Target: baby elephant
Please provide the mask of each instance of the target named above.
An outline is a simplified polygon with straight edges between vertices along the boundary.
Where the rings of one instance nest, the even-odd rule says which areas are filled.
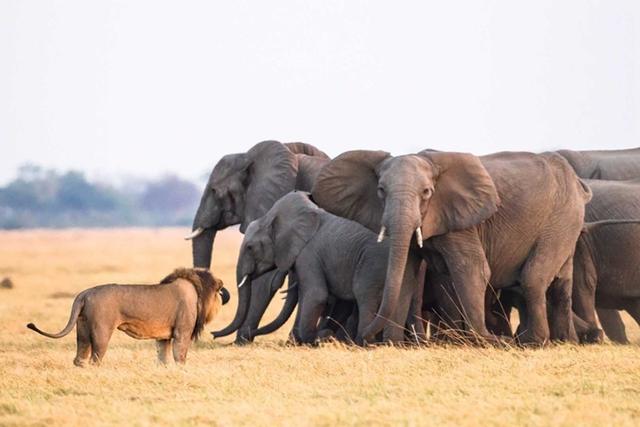
[[[298,283],[297,290],[299,307],[294,328],[294,338],[301,343],[313,343],[318,337],[318,323],[330,295],[344,301],[355,301],[358,308],[358,335],[357,342],[361,342],[360,331],[373,321],[381,301],[385,281],[389,246],[386,242],[378,243],[375,234],[357,223],[331,214],[315,205],[305,192],[293,192],[284,196],[261,218],[252,222],[247,229],[242,244],[236,272],[239,290],[238,310],[232,323],[222,330],[213,333],[215,338],[233,333],[244,321],[250,306],[252,279],[276,268],[284,272],[293,270]],[[416,324],[411,308],[415,299],[422,300],[417,276],[421,260],[410,256],[397,309],[385,328],[383,336],[384,341],[403,341],[405,336],[405,323]]]
[[[156,285],[122,285],[110,284],[93,287],[82,292],[74,299],[68,324],[60,333],[53,334],[42,331],[32,323],[27,324],[28,328],[50,338],[61,338],[70,333],[77,323],[77,354],[74,360],[75,366],[83,366],[90,356],[92,363],[98,366],[107,349],[107,345],[115,328],[136,339],[157,339],[158,360],[162,363],[166,363],[173,345],[173,359],[178,363],[184,363],[191,340],[196,340],[204,327],[217,312],[221,304],[228,302],[228,293],[223,287],[223,282],[215,277],[206,269],[193,269],[179,268]]]

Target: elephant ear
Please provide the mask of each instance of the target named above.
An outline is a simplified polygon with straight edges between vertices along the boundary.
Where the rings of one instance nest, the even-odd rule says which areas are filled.
[[[244,214],[240,229],[243,234],[250,222],[263,216],[273,205],[280,198],[294,189],[298,170],[298,163],[295,155],[283,144],[277,141],[264,141],[251,148],[247,153],[250,163],[248,171]]]
[[[311,208],[300,206],[294,206],[286,212],[275,217],[272,224],[272,238],[274,242],[275,252],[275,261],[276,265],[280,271],[287,271],[291,269],[301,251],[317,231],[320,224],[319,210],[315,207]]]
[[[423,151],[418,154],[434,165],[434,175],[435,189],[422,223],[422,232],[425,239],[432,236],[465,229],[481,223],[493,215],[497,210],[500,202],[497,190],[491,177],[477,156],[464,153],[454,153],[427,151]]]
[[[290,143],[286,143],[284,144],[292,153],[297,154],[302,154],[314,157],[318,157],[323,158],[328,160],[330,158],[327,154],[320,150],[316,147],[310,144],[299,142],[294,142]]]
[[[313,200],[321,207],[336,215],[356,221],[377,233],[379,231],[384,207],[383,201],[377,196],[378,177],[377,168],[384,160],[390,157],[389,153],[382,151],[357,150],[343,153],[324,166],[315,182],[312,191]]]

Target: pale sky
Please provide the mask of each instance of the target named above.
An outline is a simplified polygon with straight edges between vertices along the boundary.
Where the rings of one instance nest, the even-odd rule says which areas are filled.
[[[310,142],[332,155],[358,148],[384,149],[399,154],[427,148],[485,153],[506,150],[525,150],[618,148],[640,146],[640,1],[537,0],[533,1],[202,1],[0,1],[0,184],[10,178],[21,163],[30,162],[60,169],[79,168],[96,178],[128,174],[152,176],[170,171],[193,178],[210,169],[221,155],[245,150],[263,139]]]

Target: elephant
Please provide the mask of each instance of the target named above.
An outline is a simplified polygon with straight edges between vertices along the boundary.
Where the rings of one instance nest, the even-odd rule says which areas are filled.
[[[306,344],[313,344],[318,337],[318,322],[330,295],[342,300],[356,301],[358,309],[358,329],[369,324],[375,316],[382,298],[387,266],[388,244],[377,244],[376,234],[357,223],[331,214],[320,208],[311,201],[307,192],[292,192],[277,201],[267,214],[248,225],[241,248],[237,269],[239,301],[236,315],[230,325],[222,330],[213,333],[215,338],[233,333],[244,321],[250,304],[253,279],[274,269],[285,272],[293,269],[297,277],[297,293],[299,305],[294,332],[295,341]],[[417,263],[408,265],[403,274],[401,294],[396,308],[387,318],[391,321],[384,327],[383,340],[396,342],[404,340],[405,330],[413,300],[420,291],[418,276],[421,264]],[[424,338],[419,319],[410,319],[411,327]]]
[[[624,344],[629,342],[626,335],[625,328],[617,309],[609,308],[616,305],[604,299],[618,298],[620,302],[618,306],[632,314],[634,307],[623,304],[623,298],[633,298],[635,264],[628,259],[633,256],[633,237],[639,237],[636,223],[640,220],[640,180],[614,181],[585,179],[584,182],[591,188],[593,196],[585,211],[585,225],[577,242],[576,251],[574,258],[573,308],[576,315],[573,321],[581,323],[581,342],[601,342],[594,307],[601,325],[608,337],[614,342]],[[523,305],[516,303],[518,297],[509,289],[500,296],[499,309],[495,303],[492,311],[510,311],[511,307],[517,307],[521,317],[527,316]],[[624,261],[614,258],[622,253],[626,256]]]
[[[640,178],[640,148],[630,148],[632,149],[614,150],[605,150],[583,151],[562,150],[556,151],[568,161],[580,178],[591,179],[614,180],[624,180]]]
[[[541,344],[549,340],[577,340],[571,317],[572,256],[584,221],[584,205],[591,199],[591,192],[580,180],[564,158],[554,153],[538,154],[519,152],[505,152],[479,157],[469,154],[426,150],[418,153],[394,157],[387,152],[360,150],[343,153],[331,161],[322,169],[312,189],[312,196],[319,206],[334,214],[357,221],[373,231],[379,230],[379,241],[389,234],[390,248],[383,297],[377,317],[363,331],[363,340],[368,340],[384,326],[388,317],[396,308],[407,260],[417,256],[427,260],[428,269],[439,269],[450,276],[465,319],[465,327],[482,338],[493,340],[485,325],[485,296],[488,283],[496,290],[519,282],[523,290],[529,315],[523,342]],[[546,293],[548,289],[552,300],[551,329],[547,318]]]
[[[245,153],[229,154],[220,159],[211,172],[193,222],[193,232],[185,238],[192,240],[193,265],[197,267],[210,268],[213,248],[216,232],[233,225],[240,224],[240,231],[244,233],[249,223],[265,214],[278,199],[294,189],[309,190],[321,168],[330,159],[327,155],[311,145],[302,143],[281,143],[277,141],[264,141],[255,145]],[[274,273],[273,277],[266,275],[256,280],[264,282],[257,286],[249,316],[238,332],[236,342],[241,343],[252,341],[250,331],[256,328],[273,295],[286,279],[286,273]]]
[[[634,149],[612,150],[582,151],[560,150],[556,152],[566,158],[572,166],[579,177],[589,179],[618,180],[640,179],[640,148],[632,148]],[[617,310],[612,310],[597,308],[597,312],[600,322],[608,337],[615,342],[623,343],[627,341],[624,324]]]
[[[574,276],[573,305],[575,313],[588,323],[591,328],[597,328],[595,308],[607,336],[613,341],[619,343],[628,343],[624,327],[617,310],[625,310],[640,324],[640,271],[639,267],[640,253],[637,248],[640,238],[640,180],[618,181],[586,180],[593,193],[593,198],[585,213],[586,226],[578,241],[574,261]],[[615,313],[613,317],[605,318],[611,313]]]

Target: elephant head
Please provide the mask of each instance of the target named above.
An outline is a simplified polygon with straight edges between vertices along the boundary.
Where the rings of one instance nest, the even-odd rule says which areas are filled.
[[[337,215],[354,220],[379,233],[379,241],[389,236],[390,247],[383,299],[377,317],[364,331],[364,338],[371,337],[380,331],[396,307],[408,255],[414,234],[417,246],[422,247],[424,241],[430,237],[468,228],[484,221],[496,212],[499,202],[497,191],[491,178],[478,157],[468,154],[425,151],[416,154],[393,157],[383,151],[351,151],[340,155],[325,166],[316,181],[312,191],[313,198],[319,206]]]
[[[270,210],[261,218],[250,223],[246,231],[241,247],[236,273],[238,284],[238,308],[235,316],[230,325],[219,331],[213,333],[215,338],[229,335],[238,329],[246,319],[251,300],[251,294],[252,280],[276,268],[280,274],[286,274],[293,266],[298,255],[317,231],[320,224],[319,210],[309,199],[307,193],[293,192],[278,200]]]
[[[301,179],[298,175],[299,164],[303,159],[312,158],[328,160],[326,154],[312,146],[302,143],[291,143],[285,144],[275,141],[263,141],[244,153],[225,155],[213,168],[201,199],[193,224],[192,232],[186,239],[192,239],[193,266],[209,268],[211,263],[213,245],[217,231],[236,224],[240,224],[240,229],[243,233],[250,222],[260,217],[281,197],[296,188],[296,182]]]

